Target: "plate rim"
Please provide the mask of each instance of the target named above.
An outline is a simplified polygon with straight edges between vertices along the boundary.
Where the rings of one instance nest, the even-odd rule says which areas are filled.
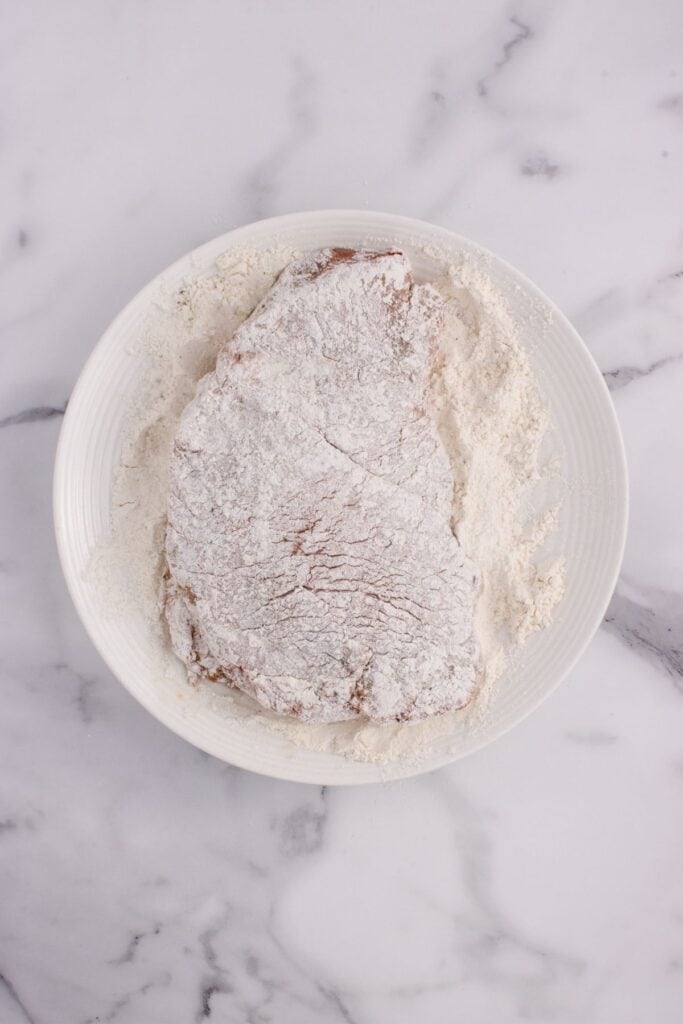
[[[630,494],[627,458],[621,428],[610,392],[594,356],[569,318],[540,287],[509,261],[477,242],[448,228],[420,219],[382,211],[348,208],[333,208],[295,212],[248,222],[221,234],[184,253],[160,271],[132,296],[103,331],[82,366],[68,400],[55,453],[52,492],[53,521],[59,561],[69,594],[85,632],[112,675],[150,715],[185,741],[226,763],[270,778],[313,785],[365,785],[397,781],[431,772],[477,752],[493,743],[524,721],[560,687],[582,657],[598,631],[615,590],[623,561],[629,522]],[[624,496],[618,511],[618,541],[610,574],[604,578],[604,597],[593,625],[571,659],[549,687],[536,696],[520,714],[462,752],[448,753],[432,760],[410,765],[365,763],[368,778],[326,778],[323,770],[314,778],[305,778],[296,768],[296,757],[284,762],[276,773],[239,756],[231,757],[184,730],[182,720],[169,721],[121,676],[111,663],[109,653],[97,633],[93,616],[81,595],[76,573],[70,563],[67,524],[61,505],[65,492],[69,430],[80,395],[87,387],[89,376],[108,340],[130,311],[158,287],[159,282],[209,249],[239,245],[240,235],[247,235],[257,226],[273,235],[288,228],[341,217],[367,221],[377,230],[377,220],[385,220],[387,230],[396,229],[439,235],[453,247],[471,248],[494,260],[508,273],[522,284],[529,295],[546,306],[579,348],[604,400],[604,408],[613,429],[615,467]],[[334,755],[342,764],[344,755]]]

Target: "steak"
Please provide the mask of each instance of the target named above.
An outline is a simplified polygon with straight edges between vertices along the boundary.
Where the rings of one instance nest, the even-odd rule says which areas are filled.
[[[414,284],[407,259],[400,253],[335,248],[319,251],[289,265],[219,356],[215,371],[206,376],[183,414],[172,449],[166,544],[165,611],[175,652],[186,665],[190,679],[218,680],[248,693],[265,708],[308,721],[330,722],[363,716],[379,721],[420,719],[466,705],[477,686],[478,653],[473,624],[478,573],[456,541],[451,524],[453,480],[428,397],[443,302],[432,286]]]

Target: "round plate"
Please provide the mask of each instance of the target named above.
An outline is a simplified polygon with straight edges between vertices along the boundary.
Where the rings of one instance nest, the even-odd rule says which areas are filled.
[[[486,745],[526,717],[554,690],[582,653],[601,622],[614,587],[622,558],[627,520],[627,477],[623,444],[611,400],[599,370],[574,328],[557,308],[517,270],[465,238],[428,223],[367,211],[321,211],[283,216],[251,224],[217,238],[182,258],[143,289],[109,327],[87,362],[69,402],[57,453],[54,486],[54,513],[58,546],[66,580],[78,613],[103,659],[135,698],[162,723],[198,747],[237,766],[284,779],[322,784],[353,784],[399,778],[434,769]],[[356,247],[383,239],[404,249],[419,277],[434,269],[423,250],[436,248],[447,254],[472,253],[487,256],[492,279],[519,320],[543,399],[548,403],[562,452],[563,474],[568,483],[558,541],[567,563],[567,590],[552,626],[532,638],[495,688],[485,714],[473,725],[458,727],[435,742],[434,752],[417,766],[401,764],[378,765],[349,760],[340,755],[297,749],[275,732],[258,736],[214,711],[204,700],[192,704],[192,690],[182,699],[160,674],[158,642],[140,613],[103,617],[93,582],[84,571],[94,548],[106,537],[109,526],[112,480],[128,394],[135,381],[142,355],[129,342],[136,326],[149,314],[158,295],[178,286],[186,278],[209,271],[216,257],[232,247],[268,248],[277,245],[303,250],[329,246]]]

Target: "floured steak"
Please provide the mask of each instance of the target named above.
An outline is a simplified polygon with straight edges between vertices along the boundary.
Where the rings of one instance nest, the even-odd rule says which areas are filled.
[[[166,553],[165,609],[175,653],[185,662],[191,679],[206,678],[240,688],[268,709],[308,721],[338,721],[362,715],[374,720],[415,720],[463,706],[472,697],[477,675],[477,650],[473,627],[477,574],[450,529],[453,476],[429,406],[429,387],[443,302],[433,287],[414,284],[407,259],[401,253],[328,249],[291,263],[219,356],[215,371],[203,379],[182,418],[172,451]]]

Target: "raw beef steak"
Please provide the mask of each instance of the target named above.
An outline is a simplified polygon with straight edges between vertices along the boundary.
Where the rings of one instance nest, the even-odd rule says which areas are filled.
[[[477,575],[450,529],[453,478],[428,402],[442,302],[433,287],[414,284],[407,259],[401,253],[328,249],[290,264],[219,357],[215,371],[202,380],[181,421],[173,448],[167,530],[165,608],[174,650],[187,666],[190,678],[209,678],[240,688],[268,709],[308,721],[336,721],[363,715],[375,720],[414,720],[463,706],[472,696],[477,676],[477,649],[473,628]]]

